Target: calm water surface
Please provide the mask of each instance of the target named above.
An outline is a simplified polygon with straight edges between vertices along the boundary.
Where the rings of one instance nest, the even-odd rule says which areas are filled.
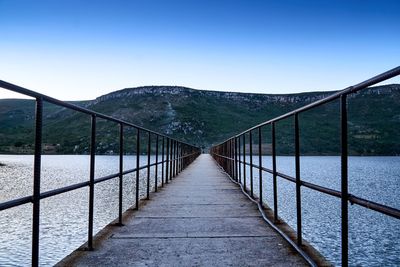
[[[85,242],[87,237],[88,197],[87,187],[41,201],[40,263],[44,266],[53,265]],[[400,266],[400,221],[354,205],[349,207],[350,229],[350,266]],[[398,193],[400,186],[400,157],[349,157],[349,193],[400,209],[400,197]],[[302,187],[303,229],[303,236],[334,264],[340,265],[340,200]],[[0,212],[0,266],[30,266],[32,210],[31,203]],[[43,156],[41,190],[45,191],[87,180],[89,176],[89,156]],[[30,195],[32,191],[32,178],[33,156],[0,155],[0,162],[7,165],[0,167],[0,202],[19,197]],[[301,157],[301,171],[302,179],[340,191],[340,157]],[[118,216],[118,179],[95,185],[95,213],[94,228],[96,232]],[[295,184],[278,178],[278,215],[296,230]],[[118,172],[118,156],[96,156],[96,178]],[[135,189],[134,174],[124,176],[124,210],[135,204],[134,195]],[[277,165],[278,171],[294,176],[294,157],[278,157]],[[272,177],[264,172],[263,178],[264,201],[273,208],[272,185]],[[146,171],[142,170],[140,182],[141,196],[145,195],[146,181]],[[135,168],[135,156],[126,156],[124,169]],[[254,193],[258,193],[258,171],[254,170]],[[271,167],[270,157],[263,157],[263,166]],[[146,164],[147,158],[141,157],[141,164]],[[151,178],[155,176],[152,168]]]
[[[53,265],[81,245],[87,240],[88,209],[88,197],[89,187],[80,189],[42,200],[41,205],[40,238],[40,265],[45,266]],[[31,249],[32,204],[28,204],[0,212],[0,266],[30,266]],[[89,174],[89,156],[83,155],[54,155],[42,157],[42,169],[41,188],[42,192],[88,180]],[[21,155],[0,155],[0,162],[7,166],[0,167],[0,202],[31,195],[33,187],[32,175],[33,171],[33,156]],[[95,185],[94,233],[96,233],[118,216],[118,178]],[[118,156],[96,156],[96,178],[118,172]],[[135,204],[135,174],[124,175],[124,197],[123,202],[124,210]],[[140,196],[144,197],[147,185],[147,170],[142,170],[140,174]],[[125,156],[124,161],[124,170],[135,168],[136,160],[135,156]],[[147,164],[147,157],[140,157],[141,165]],[[154,167],[152,168],[150,177],[154,177]],[[155,162],[155,157],[151,157],[151,163]],[[150,187],[154,188],[154,179]]]
[[[356,205],[349,205],[349,266],[400,266],[400,220],[392,218]],[[341,265],[341,200],[303,187],[301,191],[303,237],[308,241],[329,260],[336,265]],[[400,209],[400,157],[349,157],[349,193],[366,199]],[[340,157],[334,157],[302,156],[301,161],[301,179],[310,182],[340,191]],[[278,213],[292,228],[296,230],[296,205],[295,184],[278,177]],[[277,157],[277,171],[295,177],[295,164],[294,157]],[[263,199],[269,207],[273,207],[272,175],[263,172]],[[259,188],[258,170],[254,169],[254,193],[258,196]],[[263,156],[263,166],[272,169],[272,162],[271,157]],[[258,157],[254,157],[253,162],[258,165]],[[245,182],[250,189],[250,178]],[[247,178],[251,170],[247,167]],[[245,161],[249,162],[248,156]]]

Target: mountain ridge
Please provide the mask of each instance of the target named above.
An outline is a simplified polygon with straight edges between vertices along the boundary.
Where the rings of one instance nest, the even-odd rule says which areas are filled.
[[[140,86],[142,87],[126,88],[100,96],[93,100],[79,101],[67,101],[75,104],[166,134],[203,147],[208,147],[257,124],[333,94],[338,91],[320,92],[307,92],[292,94],[265,94],[202,90],[179,86]],[[400,150],[394,130],[399,124],[400,110],[400,84],[391,84],[372,88],[349,96],[349,128],[350,138],[355,144],[350,153],[359,155],[382,154],[388,155],[399,154]],[[45,107],[44,138],[48,144],[56,144],[53,153],[88,153],[88,129],[87,116],[46,103]],[[19,153],[16,144],[28,151],[33,139],[32,135],[34,111],[33,100],[0,100],[0,122],[3,126],[0,130],[0,153]],[[338,119],[339,107],[337,101],[306,113],[300,122],[303,127],[300,132],[307,137],[302,147],[304,154],[337,154],[339,150],[337,144]],[[117,134],[115,126],[100,125],[99,130],[102,146],[98,153],[109,153],[117,151]],[[289,154],[293,151],[292,120],[279,123],[281,136],[278,152],[282,154]],[[308,138],[316,133],[320,135]],[[391,118],[387,123],[384,118]],[[375,143],[369,145],[368,140]],[[267,135],[264,139],[269,142]],[[108,141],[111,145],[104,145]],[[133,137],[129,141],[135,141]],[[328,138],[330,142],[323,140]]]

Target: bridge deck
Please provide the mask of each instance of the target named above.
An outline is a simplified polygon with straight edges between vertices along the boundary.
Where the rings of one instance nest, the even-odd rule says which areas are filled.
[[[133,212],[130,217],[125,219],[123,227],[110,227],[96,243],[95,251],[76,251],[57,265],[61,266],[97,266],[250,266],[281,266],[306,265],[305,261],[290,248],[286,241],[282,238],[262,220],[255,204],[251,203],[238,187],[231,182],[209,155],[202,155],[170,183],[156,194],[137,211]]]

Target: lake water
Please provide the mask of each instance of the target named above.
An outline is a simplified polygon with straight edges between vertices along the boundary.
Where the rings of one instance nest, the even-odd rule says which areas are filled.
[[[356,205],[349,205],[349,266],[400,266],[400,220],[367,209]],[[307,188],[301,187],[303,238],[308,241],[329,260],[336,265],[341,265],[341,200]],[[349,193],[366,199],[400,209],[400,157],[349,157]],[[341,180],[340,176],[341,170],[340,157],[330,156],[302,156],[301,161],[301,179],[313,183],[340,191]],[[278,215],[294,229],[296,229],[296,205],[295,184],[278,177]],[[277,171],[295,177],[295,162],[294,157],[277,157]],[[273,207],[272,175],[263,171],[263,201],[267,203],[269,207]],[[258,195],[259,186],[258,170],[254,168],[254,194]],[[272,169],[272,158],[263,156],[263,166]],[[253,163],[258,165],[258,156],[253,157]],[[250,179],[246,178],[247,188],[250,188]],[[247,167],[247,178],[250,172]],[[249,162],[248,156],[245,161]]]
[[[87,237],[88,197],[88,187],[45,199],[41,203],[40,250],[40,264],[44,266],[53,265],[85,242]],[[350,229],[350,266],[400,266],[400,221],[354,205],[349,207]],[[400,186],[400,157],[349,157],[349,193],[400,209],[400,197],[398,193]],[[303,236],[308,241],[333,263],[340,266],[340,200],[302,187],[303,227]],[[0,266],[23,266],[30,265],[31,251],[32,204],[28,204],[0,212]],[[45,191],[87,180],[89,176],[89,156],[64,155],[62,156],[43,156],[41,191]],[[0,167],[0,202],[28,195],[32,193],[32,180],[33,156],[0,155],[0,162],[7,165]],[[301,157],[301,171],[302,179],[340,191],[340,157]],[[118,178],[95,185],[95,210],[94,231],[98,231],[118,216]],[[278,215],[296,230],[295,184],[278,178]],[[118,172],[118,156],[96,156],[96,178],[109,174]],[[135,174],[124,175],[124,210],[135,204]],[[294,157],[278,157],[277,163],[278,171],[294,176]],[[273,208],[272,185],[272,176],[263,172],[264,201]],[[135,156],[125,156],[124,170],[135,168]],[[146,186],[146,170],[142,170],[140,182],[141,196],[145,196]],[[258,171],[254,170],[254,193],[258,193]],[[271,157],[263,157],[263,166],[271,167]],[[140,157],[141,164],[146,164],[148,158]],[[254,163],[258,165],[258,158],[254,158]],[[151,174],[154,182],[154,167]],[[154,162],[155,156],[150,159]]]
[[[87,237],[88,209],[88,197],[89,187],[77,190],[42,200],[41,205],[40,246],[40,265],[45,266],[53,265],[85,242]],[[31,247],[32,204],[28,204],[0,212],[0,266],[30,266]],[[41,192],[89,180],[89,156],[83,155],[52,155],[42,157],[42,173]],[[0,167],[0,202],[32,194],[33,182],[32,178],[33,168],[33,156],[21,155],[0,155],[0,162],[7,166]],[[118,217],[118,178],[95,185],[94,233],[96,233],[113,220]],[[118,156],[96,156],[96,167],[95,178],[118,172]],[[135,204],[135,174],[124,175],[123,209],[125,210]],[[142,199],[145,195],[147,184],[147,170],[140,170],[140,193]],[[124,156],[124,170],[135,168],[136,160],[135,156]],[[147,164],[147,156],[140,157],[141,166]],[[151,168],[151,177],[154,177],[154,168]],[[155,157],[151,157],[151,163],[155,162]],[[154,191],[154,183],[150,185]]]

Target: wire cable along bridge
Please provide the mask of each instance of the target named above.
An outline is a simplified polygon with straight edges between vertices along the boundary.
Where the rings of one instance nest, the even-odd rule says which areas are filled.
[[[31,195],[0,203],[0,211],[23,205],[32,205],[31,266],[39,266],[40,232],[40,214],[42,201],[70,191],[86,188],[89,199],[87,225],[87,242],[59,262],[57,266],[291,266],[331,266],[329,262],[303,238],[302,201],[302,187],[340,199],[341,255],[341,266],[349,266],[349,204],[360,206],[393,218],[400,219],[400,210],[353,195],[349,190],[348,159],[348,97],[378,83],[400,75],[400,66],[370,79],[335,93],[325,98],[255,126],[212,147],[209,154],[201,154],[201,149],[195,146],[116,118],[46,96],[0,80],[0,87],[35,98],[36,102],[33,183],[33,191]],[[86,115],[91,125],[90,152],[90,174],[86,181],[47,191],[41,191],[41,162],[43,146],[43,105],[45,101]],[[341,155],[340,160],[341,176],[340,191],[303,180],[301,176],[300,130],[301,120],[299,114],[334,101],[339,101]],[[119,131],[119,172],[95,179],[97,121],[101,119],[114,123]],[[98,184],[112,179],[117,179],[118,217],[97,234],[93,230],[95,197],[94,190]],[[277,143],[276,124],[283,119],[293,119],[295,175],[291,176],[280,171],[277,167]],[[296,208],[296,231],[288,226],[279,216],[279,196],[278,179],[289,181],[295,185],[295,195],[291,196]],[[124,169],[124,153],[128,152],[124,145],[124,133],[129,129],[135,131],[136,167],[128,170]],[[134,201],[129,209],[123,210],[124,195],[123,180],[127,174],[135,174]],[[263,139],[267,134],[271,141],[271,166],[263,166]],[[139,171],[146,171],[146,193],[142,198],[140,192]],[[267,191],[272,192],[273,204],[270,208],[263,199]],[[266,174],[272,175],[272,188],[267,188]],[[144,163],[138,159],[144,152],[148,160]],[[150,186],[150,180],[154,180],[154,190]],[[155,161],[151,163],[150,156],[155,156]]]

